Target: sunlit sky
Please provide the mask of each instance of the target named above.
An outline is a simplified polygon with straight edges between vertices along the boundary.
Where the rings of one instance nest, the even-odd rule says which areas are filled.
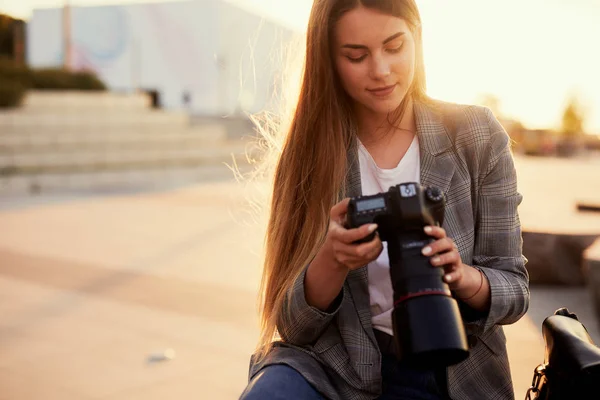
[[[476,102],[481,94],[490,93],[499,98],[502,114],[519,119],[529,128],[554,128],[559,126],[563,107],[568,96],[576,95],[585,106],[588,117],[585,126],[588,132],[600,134],[600,26],[600,0],[417,0],[423,19],[425,61],[427,70],[429,94],[439,99],[467,103]],[[300,30],[305,29],[312,0],[224,0],[241,6]],[[35,8],[55,7],[64,4],[64,0],[0,0],[0,11],[18,17],[27,19]],[[70,0],[71,5],[89,5],[150,2],[147,0]]]

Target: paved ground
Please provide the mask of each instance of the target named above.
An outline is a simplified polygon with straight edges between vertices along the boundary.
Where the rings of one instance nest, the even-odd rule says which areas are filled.
[[[49,202],[37,201],[20,208],[14,201],[0,212],[0,400],[67,399],[147,400],[171,398],[236,399],[245,385],[248,360],[257,336],[255,295],[259,279],[259,254],[263,234],[240,205],[243,192],[239,186],[226,182],[213,182],[166,192],[60,199]],[[544,358],[539,328],[542,318],[564,305],[580,315],[598,341],[597,325],[585,289],[532,288],[531,310],[526,317],[506,329],[513,376],[517,398],[523,398],[534,368]],[[157,354],[169,349],[175,353],[172,360],[153,361]]]
[[[515,163],[518,175],[518,187],[523,196],[523,201],[519,209],[522,224],[528,231],[588,234],[600,234],[600,213],[578,212],[576,206],[577,201],[587,202],[591,204],[600,204],[600,156],[596,155],[574,159],[567,159],[532,157],[516,157]]]
[[[244,386],[248,360],[256,338],[255,297],[258,275],[255,251],[260,248],[260,239],[242,227],[246,217],[238,213],[231,185],[207,184],[199,187],[172,192],[91,199],[0,212],[0,346],[0,399],[129,399],[200,398],[223,399],[236,398]],[[175,351],[174,360],[154,363],[148,362],[150,354],[169,348]],[[239,221],[233,224],[232,215]]]

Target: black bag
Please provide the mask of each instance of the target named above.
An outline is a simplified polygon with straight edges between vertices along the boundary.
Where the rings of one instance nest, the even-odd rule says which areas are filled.
[[[553,315],[546,318],[541,326],[545,344],[545,361],[535,368],[532,385],[526,395],[526,400],[557,400],[595,398],[600,398],[600,348],[594,344],[586,329],[575,314],[571,313],[565,308],[561,308]]]

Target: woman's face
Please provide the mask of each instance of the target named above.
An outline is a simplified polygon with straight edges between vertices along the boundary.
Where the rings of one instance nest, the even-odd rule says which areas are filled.
[[[344,14],[337,23],[334,31],[333,58],[344,89],[353,100],[358,111],[380,114],[386,114],[395,110],[404,98],[413,80],[415,65],[415,45],[413,36],[405,20],[360,6]]]

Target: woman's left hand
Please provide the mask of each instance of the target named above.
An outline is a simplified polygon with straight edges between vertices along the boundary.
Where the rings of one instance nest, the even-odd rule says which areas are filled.
[[[444,271],[443,279],[449,286],[451,290],[455,290],[459,289],[463,286],[465,273],[465,266],[462,262],[457,246],[452,239],[446,236],[446,231],[442,228],[438,226],[428,226],[424,228],[425,233],[437,239],[422,249],[422,254],[429,257],[432,265],[438,267],[443,267]]]

